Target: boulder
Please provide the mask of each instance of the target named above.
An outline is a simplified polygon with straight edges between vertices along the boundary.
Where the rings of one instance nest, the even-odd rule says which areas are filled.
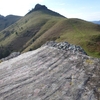
[[[17,57],[14,58],[0,63],[0,100],[100,100],[100,59],[96,58],[93,58],[88,56],[83,53],[76,53],[71,51],[71,49],[65,50],[67,49],[62,49],[62,47],[64,47],[66,43],[61,44],[50,42],[52,43],[47,43],[41,47],[39,49],[22,54]],[[69,44],[65,46],[67,47],[66,48],[70,45]],[[76,46],[71,47],[75,49]],[[54,46],[49,46],[52,44]],[[61,49],[59,49],[59,45],[60,47]]]

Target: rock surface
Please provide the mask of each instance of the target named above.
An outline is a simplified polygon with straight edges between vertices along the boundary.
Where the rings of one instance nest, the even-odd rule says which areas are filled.
[[[54,41],[49,41],[47,42],[42,46],[47,45],[53,47],[55,47],[62,50],[69,51],[69,50],[74,53],[77,53],[80,54],[78,53],[83,54],[87,55],[87,54],[81,47],[76,45],[70,44],[67,42],[62,42],[58,43]]]
[[[36,50],[32,51],[22,54],[15,58],[0,63],[0,100],[100,100],[100,59],[90,57],[84,54],[72,52],[71,50],[65,50],[45,44],[45,45]]]

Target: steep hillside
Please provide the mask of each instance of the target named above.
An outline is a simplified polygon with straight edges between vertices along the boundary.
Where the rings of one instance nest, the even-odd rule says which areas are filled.
[[[5,17],[1,15],[0,16],[0,31],[1,31],[11,25],[17,21],[21,18],[23,18],[21,16],[9,15]]]
[[[50,28],[54,26],[53,25],[57,24],[56,23],[64,18],[63,16],[50,10],[46,8],[46,9],[35,10],[36,8],[33,9],[36,11],[33,11],[32,9],[31,13],[27,14],[26,15],[26,16],[22,18],[18,21],[1,32],[0,33],[0,40],[1,50],[3,53],[2,47],[4,48],[8,47],[6,48],[9,48],[9,52],[16,51],[23,51],[26,47],[27,49],[26,45],[28,42],[32,40],[32,42],[34,42],[33,38],[39,31],[41,36],[41,34],[42,34]],[[5,57],[5,52],[4,53],[3,57],[4,55]],[[7,56],[8,54],[8,53],[6,54]],[[41,4],[40,6],[42,7]]]
[[[80,54],[81,50],[80,52],[71,52],[73,51],[69,46],[69,51],[66,47],[70,44],[66,43],[60,43],[50,42],[40,48],[36,50],[25,53],[17,57],[4,62],[0,63],[0,100],[100,100],[100,59],[96,59],[88,56],[84,54]],[[57,48],[58,45],[61,48]],[[77,46],[72,45],[75,47]],[[72,46],[71,43],[70,46]]]
[[[97,57],[100,57],[100,26],[98,25],[93,24],[85,21],[84,20],[76,19],[61,19],[63,20],[59,20],[54,26],[50,28],[46,31],[40,36],[38,36],[39,32],[34,36],[33,40],[35,40],[34,43],[30,42],[31,45],[27,44],[29,46],[24,50],[27,51],[31,48],[34,49],[35,49],[39,47],[44,43],[49,40],[54,40],[58,42],[65,41],[75,44],[82,46],[86,51],[89,55]]]
[[[60,41],[67,41],[70,43],[76,44],[82,46],[86,51],[89,55],[96,57],[100,57],[100,25],[98,25],[79,19],[70,19],[66,18],[58,13],[55,12],[50,10],[45,6],[43,5],[37,4],[34,9],[33,9],[22,18],[14,24],[4,30],[0,33],[0,43],[1,47],[0,48],[9,48],[8,50],[10,50],[7,52],[17,51],[24,52],[31,50],[36,49],[46,42],[47,41],[51,40]],[[4,51],[2,49],[0,50]],[[5,52],[4,54],[3,57],[5,54]],[[5,55],[8,55],[8,53],[7,54]]]

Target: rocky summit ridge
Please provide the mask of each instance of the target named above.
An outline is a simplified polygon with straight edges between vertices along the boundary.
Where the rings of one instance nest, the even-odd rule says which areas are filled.
[[[89,57],[89,56],[85,54],[82,48],[78,46],[75,46],[66,42],[58,43],[51,41],[52,42],[48,42],[41,47],[39,49],[22,54],[12,59],[10,59],[1,63],[0,64],[0,100],[100,100],[100,59],[96,58]]]
[[[40,10],[48,10],[48,9],[45,5],[37,4],[36,4],[34,8],[27,13],[26,15],[31,13],[32,12]]]
[[[36,4],[34,10],[37,10],[46,9],[48,8],[44,5]]]
[[[79,46],[71,44],[67,42],[62,42],[58,43],[54,41],[49,41],[47,42],[42,46],[46,45],[54,47],[62,50],[69,51],[70,51],[74,53],[83,54],[87,55],[87,54],[84,50],[84,49]]]

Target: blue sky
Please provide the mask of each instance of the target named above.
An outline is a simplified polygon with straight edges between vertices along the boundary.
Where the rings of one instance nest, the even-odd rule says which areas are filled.
[[[50,9],[59,13],[67,17],[68,18],[78,18],[90,21],[96,20],[100,20],[100,0],[0,0],[0,14],[5,16],[11,14],[24,16],[30,9],[34,8],[34,6],[38,3],[45,5]]]

